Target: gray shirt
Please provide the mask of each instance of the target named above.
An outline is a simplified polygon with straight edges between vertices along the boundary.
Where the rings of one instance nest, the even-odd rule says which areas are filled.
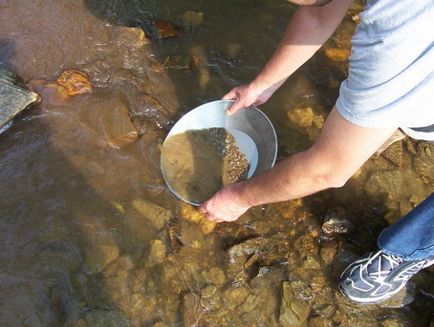
[[[370,0],[360,16],[361,20],[352,39],[352,48],[349,63],[349,78],[341,83],[340,92],[336,105],[338,111],[347,120],[357,125],[367,127],[400,127],[407,133],[416,138],[434,140],[434,133],[429,133],[430,129],[424,128],[434,124],[434,0]],[[412,133],[411,128],[419,129],[418,133]]]

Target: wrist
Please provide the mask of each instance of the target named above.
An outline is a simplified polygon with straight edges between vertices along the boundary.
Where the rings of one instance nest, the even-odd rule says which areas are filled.
[[[283,82],[267,81],[265,78],[260,75],[259,75],[250,83],[249,87],[251,87],[257,94],[266,93],[273,93],[281,86]]]
[[[248,182],[246,181],[242,181],[244,182],[240,182],[233,184],[232,185],[232,189],[233,195],[232,193],[233,198],[237,205],[241,207],[246,209],[246,210],[255,205],[251,200],[250,198],[250,194],[248,190]]]

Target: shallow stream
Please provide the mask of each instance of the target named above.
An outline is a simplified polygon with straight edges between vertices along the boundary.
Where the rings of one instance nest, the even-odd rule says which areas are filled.
[[[18,74],[31,89],[40,94],[43,101],[17,117],[14,124],[0,139],[0,326],[90,326],[349,326],[429,326],[434,310],[434,274],[424,270],[413,279],[408,291],[411,304],[400,308],[400,299],[383,305],[359,306],[344,299],[337,289],[337,277],[348,263],[375,247],[376,237],[383,228],[410,210],[434,189],[434,145],[407,140],[393,144],[383,153],[374,157],[341,189],[329,190],[304,199],[252,209],[235,223],[215,225],[206,221],[192,207],[177,200],[166,187],[160,172],[160,145],[174,121],[194,107],[222,96],[232,87],[250,81],[272,53],[295,7],[281,0],[186,1],[164,0],[33,0],[0,0],[0,62]],[[308,148],[315,139],[338,94],[339,83],[346,75],[349,42],[360,7],[355,5],[330,41],[262,107],[276,127],[279,140],[279,159]],[[92,92],[71,96],[56,81],[63,71],[73,69],[87,74],[92,84]],[[159,39],[155,21],[167,21],[179,27],[175,38]],[[334,233],[322,226],[328,218],[341,219],[345,227]]]

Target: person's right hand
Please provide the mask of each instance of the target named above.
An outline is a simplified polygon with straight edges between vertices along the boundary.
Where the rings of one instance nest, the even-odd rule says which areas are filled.
[[[260,105],[266,102],[272,95],[276,89],[274,88],[263,88],[257,86],[253,82],[246,85],[233,88],[232,90],[223,97],[223,99],[228,100],[235,100],[235,102],[232,106],[228,108],[227,112],[229,115],[234,114],[237,110],[248,107],[253,105],[255,106]]]

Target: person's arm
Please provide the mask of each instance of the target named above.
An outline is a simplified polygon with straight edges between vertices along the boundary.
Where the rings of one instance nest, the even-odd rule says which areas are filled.
[[[276,50],[273,55],[259,74],[250,84],[233,89],[222,98],[236,100],[236,103],[227,112],[231,114],[241,108],[245,108],[251,105],[259,105],[267,101],[276,90],[283,84],[285,80],[314,54],[334,32],[344,16],[352,0],[334,0],[327,5],[319,7],[300,7],[294,14]]]
[[[314,145],[308,150],[297,154],[281,162],[272,169],[259,176],[247,181],[230,185],[219,192],[201,206],[200,211],[206,214],[208,219],[216,221],[234,221],[252,206],[289,200],[309,195],[324,189],[343,186],[346,182],[381,145],[392,135],[396,128],[367,128],[354,125],[343,118],[334,108],[326,121],[320,136]]]

